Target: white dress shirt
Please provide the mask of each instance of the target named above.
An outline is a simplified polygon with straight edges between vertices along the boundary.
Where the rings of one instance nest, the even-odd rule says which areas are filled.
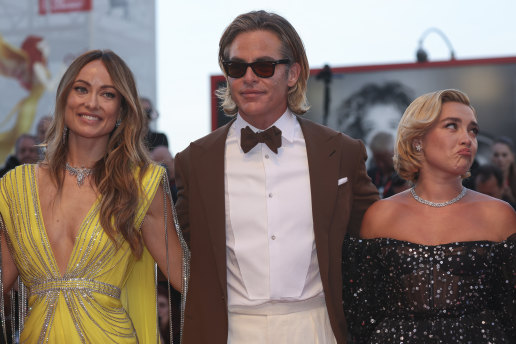
[[[269,149],[267,145],[259,143],[245,155],[240,146],[241,129],[248,126],[255,132],[260,131],[246,122],[238,115],[230,130],[226,141],[225,164],[225,196],[228,300],[229,310],[278,302],[301,301],[319,297],[324,297],[317,258],[314,237],[310,184],[306,145],[300,125],[295,116],[288,110],[273,124],[282,131],[282,145],[276,154]]]

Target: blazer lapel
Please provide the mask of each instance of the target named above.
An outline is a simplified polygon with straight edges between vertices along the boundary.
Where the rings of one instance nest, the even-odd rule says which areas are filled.
[[[309,121],[298,117],[303,133],[305,140],[309,168],[311,193],[312,199],[312,212],[314,227],[314,232],[321,275],[323,282],[328,275],[329,249],[329,232],[330,228],[337,196],[337,183],[339,176],[340,153],[338,154],[337,138],[338,132],[331,136],[327,135],[323,135],[324,131],[319,130],[316,125]]]
[[[210,135],[201,143],[192,143],[192,164],[195,171],[201,198],[207,221],[206,225],[212,245],[211,245],[215,259],[215,265],[221,286],[227,295],[226,262],[225,202],[225,185],[224,174],[225,144],[229,129],[234,119],[227,124],[214,132]]]

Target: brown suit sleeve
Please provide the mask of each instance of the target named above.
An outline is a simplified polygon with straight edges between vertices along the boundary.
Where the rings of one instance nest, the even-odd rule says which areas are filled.
[[[175,206],[180,226],[182,230],[184,239],[190,247],[189,209],[188,184],[189,162],[189,152],[187,148],[185,151],[176,154],[175,161],[175,180],[177,191],[177,199]]]
[[[355,173],[353,180],[353,203],[351,211],[351,215],[348,227],[348,233],[354,237],[358,237],[363,217],[368,207],[379,199],[378,191],[367,174],[365,162],[367,159],[367,155],[364,144],[360,141],[357,141],[359,146],[357,157]]]

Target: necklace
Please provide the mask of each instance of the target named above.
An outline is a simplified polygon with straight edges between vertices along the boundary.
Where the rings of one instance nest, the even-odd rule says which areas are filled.
[[[457,196],[451,200],[444,202],[440,202],[438,203],[429,201],[422,198],[416,194],[415,190],[415,186],[410,189],[410,191],[414,199],[419,202],[426,205],[433,207],[444,207],[452,204],[457,202],[462,199],[465,195],[467,191],[467,189],[463,186],[461,191],[458,196]]]
[[[79,187],[83,184],[86,177],[92,174],[93,170],[94,169],[88,168],[83,168],[85,167],[79,168],[77,168],[70,166],[67,162],[64,169],[69,172],[69,174],[76,177],[77,179],[77,184]]]

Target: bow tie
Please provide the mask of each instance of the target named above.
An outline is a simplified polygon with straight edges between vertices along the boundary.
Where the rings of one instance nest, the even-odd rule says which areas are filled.
[[[278,154],[278,148],[281,147],[282,140],[281,139],[281,130],[274,126],[264,131],[255,133],[249,126],[245,126],[247,127],[241,129],[241,147],[246,154],[248,152],[259,143],[265,143],[274,153]]]

